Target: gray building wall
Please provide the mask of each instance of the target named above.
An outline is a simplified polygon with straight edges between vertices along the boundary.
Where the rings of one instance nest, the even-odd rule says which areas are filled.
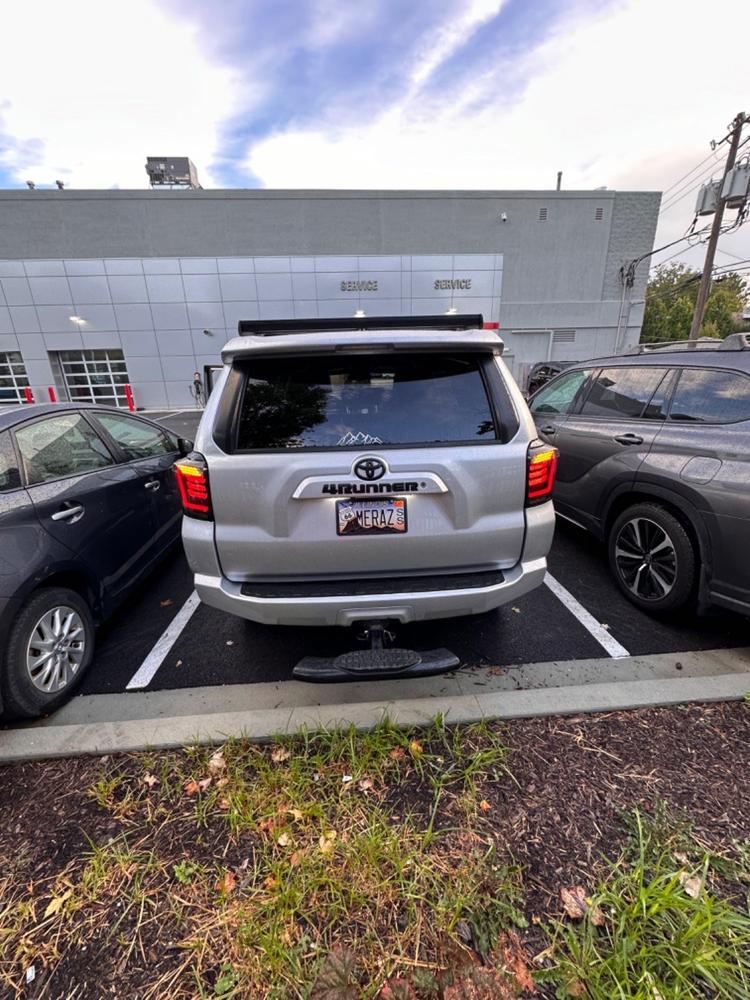
[[[189,404],[188,385],[193,370],[217,359],[224,337],[232,335],[241,300],[224,294],[220,273],[254,272],[256,258],[271,259],[267,271],[292,271],[292,258],[359,258],[356,271],[348,260],[341,273],[361,274],[364,257],[401,257],[401,288],[414,258],[442,254],[439,273],[459,274],[464,255],[494,255],[497,273],[492,296],[480,305],[487,319],[499,321],[511,365],[520,377],[532,362],[546,358],[586,358],[613,352],[619,321],[621,346],[638,339],[647,269],[643,266],[625,301],[618,271],[622,264],[652,249],[661,195],[651,192],[505,191],[173,191],[0,191],[0,351],[21,350],[33,386],[38,390],[54,383],[54,352],[86,348],[122,348],[139,406]],[[333,307],[294,286],[292,296],[253,297],[262,319],[291,308],[295,314],[345,315],[355,302],[346,297]],[[444,295],[432,306],[422,299],[413,311],[443,311]],[[70,315],[85,315],[85,326],[73,326]],[[175,291],[165,292],[168,283],[153,280],[171,275]],[[459,268],[443,270],[447,254]],[[413,308],[404,295],[401,308]],[[366,308],[378,311],[372,297]],[[399,297],[387,294],[390,305]]]

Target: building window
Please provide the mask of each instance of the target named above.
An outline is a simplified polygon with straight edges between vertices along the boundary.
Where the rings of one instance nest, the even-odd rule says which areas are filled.
[[[20,352],[2,352],[0,356],[0,405],[7,404],[14,405],[25,401],[24,390],[29,384],[25,366]]]
[[[79,351],[63,351],[58,353],[57,358],[66,390],[70,400],[76,402],[93,402],[112,406],[127,407],[125,387],[129,380],[122,351],[115,349],[98,349]]]
[[[603,221],[603,207],[597,207],[595,210],[595,221]]]
[[[539,221],[542,222],[547,221],[547,210],[546,206],[539,209]]]

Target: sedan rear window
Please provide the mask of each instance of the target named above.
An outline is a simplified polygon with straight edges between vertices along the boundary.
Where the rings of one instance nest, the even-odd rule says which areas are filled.
[[[384,445],[426,444],[495,440],[497,433],[481,370],[481,359],[474,355],[442,354],[340,355],[336,356],[261,359],[248,363],[237,437],[237,449],[339,448]]]

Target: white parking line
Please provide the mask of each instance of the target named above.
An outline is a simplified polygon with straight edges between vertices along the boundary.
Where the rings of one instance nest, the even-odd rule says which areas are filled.
[[[611,657],[616,658],[626,657],[630,655],[628,651],[582,606],[570,592],[548,573],[546,573],[544,582],[548,587],[605,650]]]
[[[127,685],[126,690],[142,689],[148,686],[171,649],[200,603],[197,593],[193,591],[185,603],[155,644]]]

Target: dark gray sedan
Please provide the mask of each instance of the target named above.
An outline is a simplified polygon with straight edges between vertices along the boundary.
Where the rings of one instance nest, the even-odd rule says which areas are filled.
[[[191,446],[151,421],[103,406],[76,404],[14,406],[0,410],[0,713],[4,717],[35,716],[52,710],[70,695],[92,661],[96,625],[105,619],[179,539],[181,507],[171,463]]]

